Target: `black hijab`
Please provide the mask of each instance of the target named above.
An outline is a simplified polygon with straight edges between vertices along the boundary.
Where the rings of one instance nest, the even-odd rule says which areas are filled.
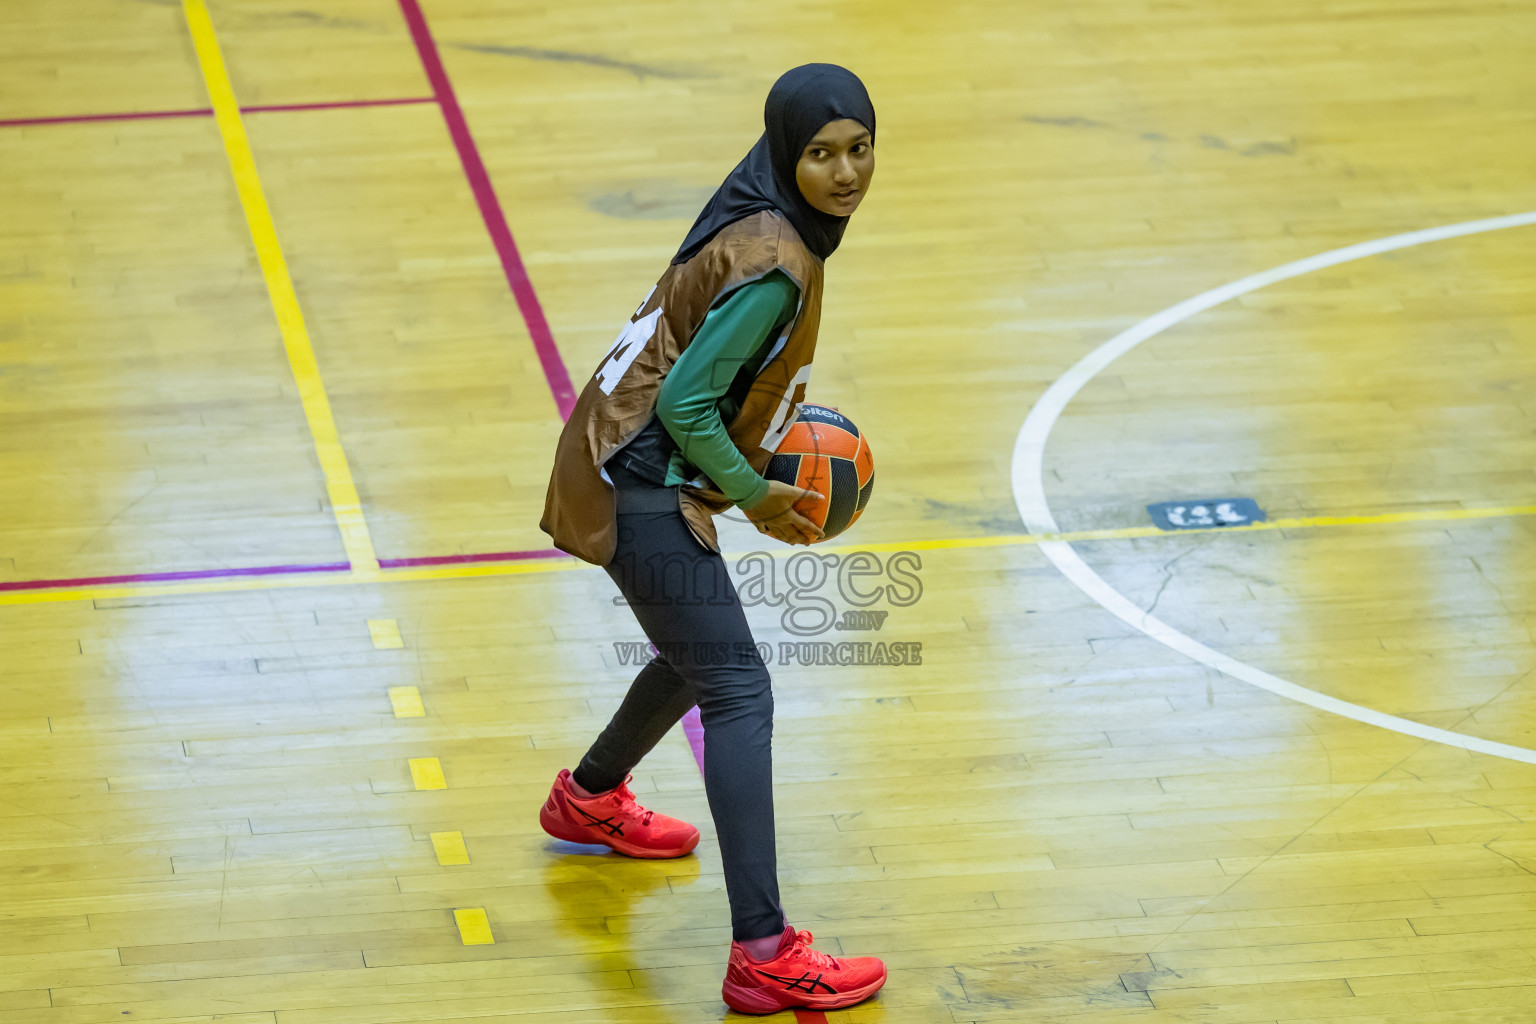
[[[806,64],[784,73],[771,88],[765,106],[765,132],[706,204],[671,263],[676,264],[689,260],[726,226],[757,211],[776,210],[794,226],[811,252],[824,261],[837,247],[849,218],[826,214],[809,205],[796,183],[795,168],[806,145],[826,123],[843,119],[857,119],[870,133],[872,142],[875,134],[875,113],[863,84],[851,71],[833,64]]]

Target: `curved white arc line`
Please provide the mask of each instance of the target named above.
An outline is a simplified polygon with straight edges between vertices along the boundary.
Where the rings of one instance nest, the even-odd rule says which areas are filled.
[[[1461,236],[1536,224],[1536,211],[1519,214],[1424,229],[1328,251],[1249,276],[1194,297],[1153,315],[1094,349],[1057,379],[1031,409],[1015,441],[1011,469],[1011,486],[1019,513],[1029,533],[1060,533],[1044,492],[1044,450],[1051,431],[1070,400],[1096,375],[1139,344],[1206,309],[1274,283],[1339,264],[1390,251]],[[1108,584],[1084,562],[1068,542],[1052,541],[1039,544],[1039,550],[1080,590],[1129,625],[1174,650],[1231,677],[1323,711],[1412,736],[1494,756],[1536,765],[1536,751],[1441,729],[1334,698],[1281,679],[1207,647],[1142,610]]]
[[[1244,663],[1204,645],[1139,608],[1090,569],[1069,543],[1052,541],[1038,545],[1048,558],[1082,591],[1121,620],[1168,647],[1226,675],[1288,699],[1367,724],[1432,741],[1536,765],[1536,751],[1500,743],[1441,729],[1358,705],[1307,689]]]
[[[1427,229],[1341,248],[1272,268],[1193,297],[1149,317],[1090,352],[1054,382],[1031,409],[1017,439],[1012,460],[1012,484],[1015,498],[1028,533],[1060,533],[1045,497],[1043,485],[1043,457],[1046,440],[1064,408],[1088,381],[1137,345],[1207,309],[1262,287],[1324,268],[1402,248],[1465,235],[1536,224],[1536,211]]]

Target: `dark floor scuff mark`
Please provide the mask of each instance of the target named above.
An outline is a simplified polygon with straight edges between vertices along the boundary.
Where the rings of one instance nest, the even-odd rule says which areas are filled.
[[[666,68],[621,60],[603,55],[525,46],[509,46],[455,42],[444,44],[455,49],[526,59],[583,64],[606,69],[626,71],[642,80],[647,77],[670,79],[684,79],[706,77],[696,72],[671,68]]]
[[[1279,156],[1295,155],[1297,148],[1295,140],[1272,141],[1268,140],[1247,144],[1235,144],[1219,135],[1203,134],[1194,140],[1178,140],[1158,132],[1135,132],[1140,139],[1152,142],[1171,142],[1190,141],[1208,149],[1230,152],[1246,157]],[[1094,129],[1120,133],[1133,134],[1112,124],[1080,116],[1023,115],[1020,119],[1026,123],[1052,127]]]
[[[649,180],[618,185],[611,190],[591,197],[588,201],[589,208],[610,217],[647,220],[690,219],[696,217],[715,191],[715,186],[697,186],[669,180]]]
[[[1082,117],[1074,116],[1053,117],[1047,116],[1033,116],[1028,115],[1021,117],[1024,122],[1059,127],[1087,127],[1108,129],[1112,127],[1106,123]]]

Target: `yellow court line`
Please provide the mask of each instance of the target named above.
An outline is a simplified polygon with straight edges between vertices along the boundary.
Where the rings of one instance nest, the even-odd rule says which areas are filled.
[[[588,564],[572,557],[532,561],[433,566],[381,571],[365,582],[349,572],[237,578],[176,584],[124,584],[62,589],[0,592],[0,606],[218,593],[353,585],[362,582],[396,583],[457,580],[563,572],[585,568]],[[1368,526],[1536,516],[1536,506],[1456,509],[1349,516],[1326,516],[1280,519],[1242,526],[1166,531],[1151,526],[1042,534],[1016,534],[843,545],[815,545],[815,553],[840,554],[862,551],[877,552],[951,550],[1036,545],[1048,542],[1075,542],[1177,537],[1198,534],[1298,530],[1345,526]],[[776,547],[773,553],[786,558],[804,552],[802,548]],[[728,560],[742,556],[746,551],[726,554]]]
[[[424,717],[425,712],[419,688],[415,686],[399,686],[389,688],[388,693],[394,717],[399,718]]]
[[[464,945],[494,944],[494,937],[484,908],[463,908],[454,910],[454,917]]]
[[[329,500],[354,577],[372,579],[379,574],[378,562],[328,400],[313,349],[261,183],[214,29],[204,0],[183,0],[184,12],[240,200],[255,247],[326,485]]]
[[[400,649],[404,647],[403,639],[399,631],[397,619],[382,619],[380,620],[367,620],[367,624],[373,645],[377,649]]]
[[[1340,526],[1363,526],[1536,516],[1536,505],[1487,508],[1432,510],[1361,515],[1284,518],[1235,526],[1203,527],[1171,531],[1149,526],[1036,534],[1007,534],[968,538],[946,538],[922,541],[888,542],[858,545],[817,545],[814,550],[827,553],[849,553],[860,551],[946,550],[1042,544],[1049,542],[1079,542],[1135,539],[1152,537],[1167,538],[1193,534],[1255,532]]]
[[[430,832],[430,837],[438,864],[446,866],[463,865],[471,863],[463,835],[460,831]]]
[[[447,788],[444,773],[439,759],[435,757],[409,758],[408,763],[414,786],[417,791],[430,790],[441,790]]]

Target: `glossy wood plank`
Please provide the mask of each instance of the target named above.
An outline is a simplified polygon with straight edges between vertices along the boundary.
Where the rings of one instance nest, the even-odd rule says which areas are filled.
[[[1013,438],[1029,404],[1083,353],[1146,315],[1246,273],[1370,237],[1528,208],[1536,122],[1528,101],[1530,12],[1499,4],[998,5],[512,5],[426,0],[426,12],[573,379],[580,381],[653,280],[712,187],[755,137],[763,92],[782,68],[837,59],[866,77],[881,115],[877,185],[830,266],[812,398],[848,411],[873,438],[881,480],[855,544],[1019,533],[1008,477]],[[717,988],[729,933],[718,849],[689,747],[670,735],[636,773],[643,801],[705,828],[697,856],[670,863],[627,862],[547,840],[533,815],[554,773],[577,759],[632,675],[613,643],[643,638],[602,572],[525,575],[0,607],[0,1013],[8,1024],[202,1021],[272,1024],[420,1021],[672,1024],[726,1019]],[[776,665],[776,796],[785,908],[829,950],[885,956],[892,980],[877,1002],[828,1016],[838,1024],[974,1022],[1527,1024],[1536,933],[1536,779],[1533,769],[1331,717],[1224,678],[1127,629],[1072,587],[1030,546],[922,551],[922,597],[869,634],[833,631],[812,640],[921,641],[923,664],[898,667]],[[188,119],[0,129],[0,474],[0,581],[335,560],[341,547],[212,122]],[[1536,235],[1526,229],[1438,243],[1288,281],[1205,313],[1127,355],[1083,390],[1051,437],[1046,488],[1064,529],[1139,527],[1150,501],[1246,494],[1277,517],[1536,504]],[[379,553],[404,557],[546,547],[536,523],[558,418],[438,110],[413,106],[247,116],[247,128]],[[1536,530],[1528,516],[1093,542],[1077,548],[1114,587],[1209,646],[1322,692],[1452,730],[1532,747]],[[8,6],[0,33],[0,118],[200,107],[206,102],[174,2]],[[395,3],[211,2],[236,92],[247,105],[425,96],[427,84]],[[483,906],[496,943],[464,946],[452,911]],[[460,832],[469,863],[440,864],[431,834]],[[438,758],[447,789],[417,791],[408,765]],[[775,608],[755,607],[759,639],[793,644]],[[426,715],[394,718],[389,693],[415,686]],[[397,621],[403,647],[377,648],[368,621]],[[767,542],[726,523],[727,547],[746,552]]]

